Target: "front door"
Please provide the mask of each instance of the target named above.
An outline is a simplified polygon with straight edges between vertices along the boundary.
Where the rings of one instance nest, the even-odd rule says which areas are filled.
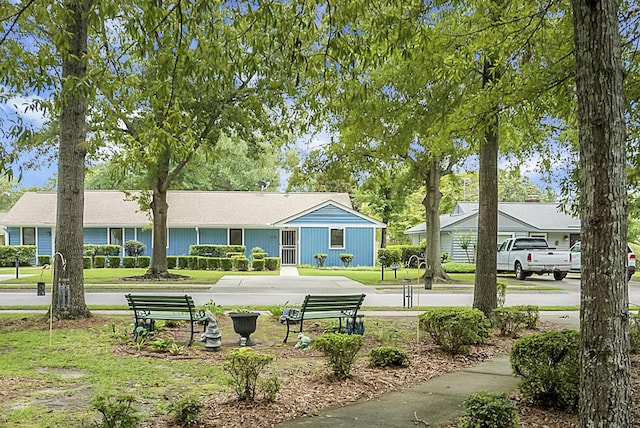
[[[282,265],[297,265],[297,231],[294,229],[285,229],[281,231],[281,261]]]

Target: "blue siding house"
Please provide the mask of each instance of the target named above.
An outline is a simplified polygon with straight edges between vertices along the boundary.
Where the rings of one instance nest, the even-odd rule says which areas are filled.
[[[249,257],[253,247],[260,247],[271,256],[281,257],[282,265],[315,264],[314,253],[328,254],[325,266],[340,266],[339,253],[353,254],[352,266],[375,266],[377,249],[376,230],[387,226],[354,210],[346,193],[214,192],[188,191],[171,191],[169,196],[167,256],[188,255],[190,245],[207,244],[234,244],[245,245]],[[139,204],[120,191],[85,191],[84,242],[88,244],[113,244],[122,245],[129,240],[140,240],[147,248],[145,254],[152,255],[152,225],[150,214],[141,210]],[[49,192],[27,192],[3,218],[8,245],[36,245],[38,255],[52,255],[54,251],[57,194]]]

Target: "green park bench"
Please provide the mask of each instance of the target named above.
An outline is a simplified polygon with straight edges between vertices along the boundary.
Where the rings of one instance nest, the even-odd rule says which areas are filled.
[[[303,321],[315,319],[339,319],[339,328],[342,329],[342,318],[347,319],[347,325],[351,324],[353,331],[357,321],[362,322],[362,315],[358,316],[357,313],[361,306],[366,294],[360,294],[358,295],[307,295],[304,300],[300,310],[289,311],[287,314],[283,314],[283,320],[287,327],[287,331],[283,343],[286,343],[289,335],[291,325],[295,324],[299,324],[299,328],[298,332],[302,333],[303,327]],[[348,333],[352,332],[347,329]]]
[[[209,319],[203,310],[196,310],[192,297],[187,295],[139,295],[125,294],[129,307],[134,313],[135,320],[134,325],[134,339],[137,335],[137,327],[143,327],[149,331],[155,331],[155,320],[182,321],[190,321],[190,338],[187,344],[189,346],[193,343],[194,327],[195,323],[203,323],[205,330]]]

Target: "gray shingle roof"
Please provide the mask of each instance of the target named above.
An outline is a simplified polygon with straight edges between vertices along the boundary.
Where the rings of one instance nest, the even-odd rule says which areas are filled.
[[[559,208],[557,203],[521,202],[503,202],[498,204],[498,212],[528,225],[533,229],[544,231],[563,230],[580,230],[580,219],[564,213]],[[459,202],[454,209],[452,214],[440,215],[441,230],[477,215],[479,207],[478,202]],[[406,234],[417,233],[426,231],[424,222],[404,231]]]
[[[168,195],[168,223],[169,227],[264,226],[292,216],[328,201],[333,201],[352,210],[352,204],[347,193],[302,193],[171,191]],[[141,212],[137,202],[126,199],[124,193],[117,191],[85,191],[85,203],[84,222],[85,226],[144,226],[152,223],[146,212]],[[26,192],[7,214],[2,223],[7,226],[39,226],[54,225],[56,221],[56,193],[48,192]]]

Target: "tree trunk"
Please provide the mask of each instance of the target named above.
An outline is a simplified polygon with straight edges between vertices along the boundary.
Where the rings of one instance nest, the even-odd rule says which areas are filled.
[[[434,278],[449,279],[448,275],[442,269],[440,249],[440,225],[439,214],[441,197],[442,195],[439,189],[442,172],[439,159],[429,161],[425,177],[425,197],[422,202],[425,208],[426,234],[426,249],[425,260],[426,266],[432,273]]]
[[[81,0],[67,0],[64,5],[68,15],[65,29],[69,36],[68,50],[62,51],[62,87],[60,95],[61,111],[59,120],[60,130],[56,227],[55,242],[56,254],[54,258],[54,280],[52,303],[53,316],[57,319],[77,319],[91,316],[85,301],[83,281],[83,230],[85,150],[87,98],[79,82],[84,82],[87,66],[86,61],[88,21],[88,14],[93,1]],[[69,287],[59,286],[61,279],[68,280]]]
[[[630,374],[628,316],[628,291],[626,279],[627,248],[627,205],[624,101],[622,88],[623,74],[617,13],[617,2],[613,0],[590,1],[573,0],[580,154],[580,200],[582,227],[581,309],[580,390],[579,411],[581,427],[633,427],[632,396]]]
[[[153,219],[153,241],[152,262],[146,274],[147,276],[156,277],[168,276],[167,259],[166,251],[167,247],[167,226],[168,210],[169,206],[167,200],[169,168],[170,163],[169,158],[169,152],[167,148],[163,154],[158,155],[158,171],[153,181],[152,198],[151,206]]]
[[[498,188],[497,162],[498,158],[498,124],[499,124],[497,104],[486,114],[486,129],[483,141],[480,146],[479,155],[479,204],[475,283],[473,307],[479,309],[488,317],[497,306],[497,298],[496,271],[497,267],[496,252],[497,248]],[[484,63],[483,72],[483,87],[494,85],[499,79],[494,60],[487,58]]]

